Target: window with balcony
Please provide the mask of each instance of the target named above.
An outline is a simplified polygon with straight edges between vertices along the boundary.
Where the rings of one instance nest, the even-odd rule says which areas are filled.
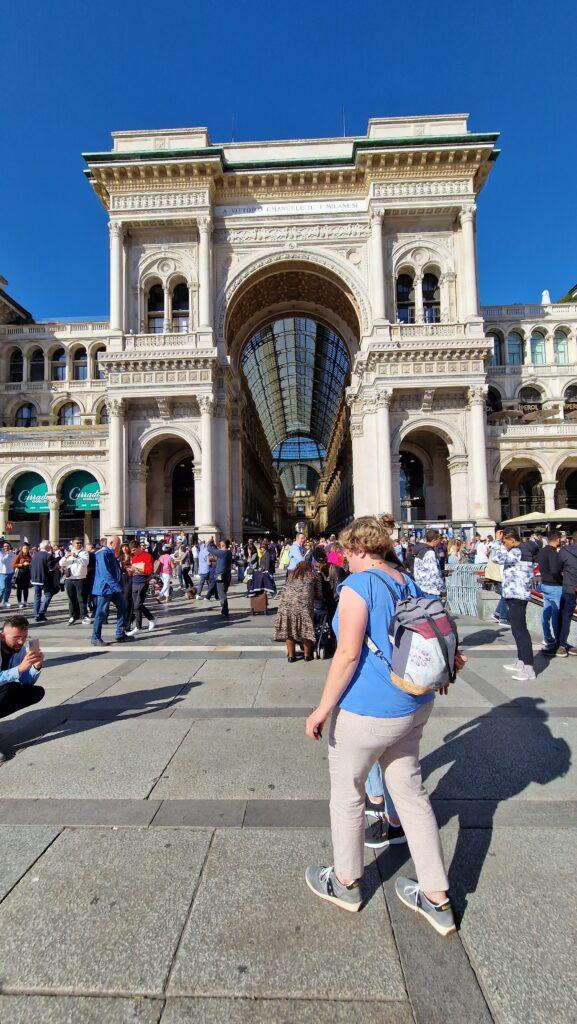
[[[51,360],[51,377],[52,381],[66,381],[66,354],[65,349],[61,348],[54,351]]]
[[[93,353],[94,377],[95,379],[102,380],[106,379],[106,372],[103,368],[98,359],[98,354],[106,351],[105,346],[99,346]]]
[[[37,426],[38,420],[36,407],[30,403],[26,403],[19,407],[16,413],[15,420],[15,427],[33,427]]]
[[[524,344],[523,337],[516,332],[512,332],[508,335],[507,344],[507,360],[509,365],[522,365],[524,361]]]
[[[108,425],[109,421],[109,415],[107,405],[103,404],[98,415],[97,421],[99,425]]]
[[[554,332],[554,362],[559,365],[565,365],[569,363],[569,351],[567,334],[563,330],[559,329]]]
[[[13,383],[23,382],[23,371],[24,367],[22,351],[16,350],[11,354],[9,368],[9,381]]]
[[[415,306],[414,283],[413,279],[408,273],[403,273],[398,276],[396,284],[396,297],[397,319],[399,322],[407,324],[415,322]]]
[[[155,284],[150,289],[147,300],[148,324],[148,332],[154,334],[160,334],[164,332],[164,290],[160,284]]]
[[[67,426],[75,426],[81,424],[81,414],[79,406],[75,403],[69,402],[60,407],[57,420],[58,425]]]
[[[82,348],[75,350],[73,360],[73,379],[77,381],[87,380],[88,376],[88,359],[86,349]]]
[[[541,409],[543,396],[540,391],[536,388],[528,386],[521,389],[519,393],[519,403],[524,413],[537,412]]]
[[[173,330],[177,333],[184,333],[188,332],[190,323],[189,295],[188,286],[184,283],[180,283],[175,286],[172,296],[172,310]]]
[[[571,385],[566,388],[564,396],[564,419],[571,422],[577,421],[577,386]]]
[[[43,349],[38,348],[33,351],[30,358],[30,382],[42,382],[45,378],[45,361]]]
[[[500,366],[504,364],[504,342],[502,336],[495,332],[491,332],[486,336],[493,342],[493,352],[488,365],[492,366],[496,365]]]
[[[422,281],[423,311],[425,323],[440,323],[441,315],[440,298],[439,279],[436,274],[429,272],[424,274]]]
[[[546,365],[546,343],[545,336],[539,331],[534,331],[531,336],[531,363],[535,365]]]

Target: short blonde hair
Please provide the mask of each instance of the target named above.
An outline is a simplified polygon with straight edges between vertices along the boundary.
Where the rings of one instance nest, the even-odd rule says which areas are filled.
[[[355,553],[362,550],[373,556],[385,559],[393,548],[392,540],[388,531],[377,517],[371,516],[363,516],[352,521],[341,533],[339,539],[344,548]]]

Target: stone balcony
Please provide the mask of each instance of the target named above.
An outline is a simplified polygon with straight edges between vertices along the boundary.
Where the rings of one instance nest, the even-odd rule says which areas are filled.
[[[550,378],[559,377],[565,375],[572,376],[577,374],[577,364],[573,363],[555,363],[553,364],[525,364],[503,365],[491,365],[487,367],[487,375],[489,379],[493,377],[499,377],[536,378]]]
[[[91,426],[74,426],[20,427],[0,428],[0,459],[11,459],[20,452],[32,452],[41,458],[43,453],[65,453],[73,450],[105,453],[108,447],[108,426],[97,427]]]
[[[58,394],[91,391],[103,391],[106,386],[106,380],[98,378],[83,380],[57,381],[36,381],[10,382],[0,383],[0,391],[7,393],[54,393]]]
[[[200,332],[180,333],[134,334],[125,334],[123,347],[125,352],[136,352],[143,351],[154,353],[164,350],[182,350],[186,351],[204,349],[206,348],[206,334]]]
[[[21,325],[0,325],[0,335],[7,338],[25,341],[31,339],[70,337],[78,335],[83,336],[94,333],[102,334],[111,330],[108,321],[54,322],[25,324]]]
[[[499,320],[511,321],[518,320],[553,319],[562,320],[571,319],[577,316],[577,303],[553,303],[546,305],[535,304],[531,305],[519,304],[513,305],[481,306],[481,313],[484,319],[492,321]]]
[[[577,441],[577,422],[558,421],[560,422],[500,424],[487,425],[487,436],[502,439],[515,439],[519,438],[532,439],[539,438],[546,441],[556,438],[571,438]]]

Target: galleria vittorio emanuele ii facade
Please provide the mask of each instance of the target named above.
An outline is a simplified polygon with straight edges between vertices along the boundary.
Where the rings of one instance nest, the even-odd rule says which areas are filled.
[[[534,306],[479,307],[476,254],[477,198],[498,156],[496,133],[470,133],[466,115],[373,119],[362,137],[212,144],[205,128],[114,133],[112,151],[86,154],[87,178],[110,218],[110,314],[108,322],[39,322],[0,289],[1,395],[0,532],[63,540],[76,533],[183,525],[204,535],[290,530],[299,518],[317,535],[338,529],[355,514],[393,510],[398,522],[472,524],[484,529],[512,514],[577,505],[577,291],[554,303],[546,291]]]

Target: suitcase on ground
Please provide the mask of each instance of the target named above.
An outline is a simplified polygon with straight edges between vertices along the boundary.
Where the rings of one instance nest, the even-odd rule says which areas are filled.
[[[266,615],[268,611],[268,594],[264,591],[251,596],[251,615],[262,614]]]

